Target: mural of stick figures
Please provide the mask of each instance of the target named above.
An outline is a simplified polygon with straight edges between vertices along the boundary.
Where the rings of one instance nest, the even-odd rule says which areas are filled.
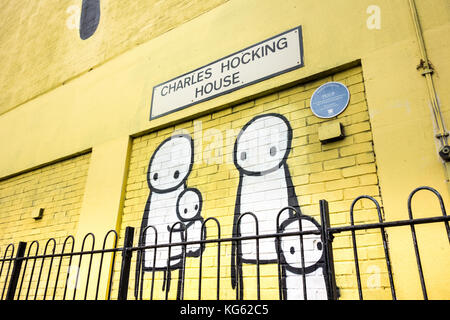
[[[300,213],[300,209],[288,166],[286,162],[291,149],[292,135],[292,129],[287,119],[279,114],[272,113],[257,116],[248,122],[238,134],[234,147],[233,157],[234,163],[240,174],[235,207],[233,231],[233,237],[251,235],[255,235],[256,230],[255,223],[250,216],[242,218],[238,227],[237,222],[241,214],[252,212],[258,218],[259,234],[271,234],[277,232],[277,216],[280,210],[288,206],[293,207]],[[232,287],[235,288],[239,280],[239,292],[241,299],[243,294],[243,286],[242,263],[255,264],[257,259],[256,254],[256,240],[244,240],[232,244],[231,275]],[[259,239],[259,263],[263,264],[272,263],[277,263],[277,254],[275,238]],[[280,217],[281,222],[294,215],[291,210],[286,210]]]
[[[306,234],[301,236],[281,236],[278,243],[280,255],[281,277],[281,287],[284,300],[326,300],[328,296],[325,279],[325,268],[323,244],[320,234]],[[288,219],[283,222],[280,227],[280,233],[292,233],[302,231],[320,231],[320,225],[311,217],[303,215],[302,216]],[[306,291],[306,298],[304,293]]]
[[[194,146],[192,138],[188,135],[178,133],[163,141],[157,148],[151,157],[147,173],[147,180],[150,192],[145,208],[141,226],[141,233],[139,241],[139,246],[155,245],[155,229],[157,233],[157,244],[177,243],[186,241],[186,238],[193,239],[200,239],[200,228],[198,224],[203,220],[200,214],[202,202],[201,193],[196,189],[186,187],[186,181],[192,169],[194,157]],[[156,249],[156,259],[154,249],[144,250],[142,254],[138,254],[136,273],[136,281],[138,281],[140,270],[147,271],[169,271],[164,277],[166,290],[170,291],[170,271],[179,269],[179,284],[177,297],[180,293],[180,285],[183,272],[183,259],[188,256],[195,257],[200,255],[201,246],[190,245],[184,250],[183,246],[163,247]],[[194,234],[198,228],[198,235]]]

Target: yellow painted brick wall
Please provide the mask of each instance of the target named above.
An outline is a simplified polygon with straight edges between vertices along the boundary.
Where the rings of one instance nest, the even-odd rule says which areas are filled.
[[[2,258],[9,243],[13,243],[17,247],[19,241],[27,242],[26,254],[30,251],[31,256],[35,254],[37,246],[31,243],[36,240],[39,244],[39,254],[43,253],[48,240],[53,237],[56,242],[55,253],[60,253],[64,240],[70,235],[75,235],[80,213],[90,159],[89,153],[50,165],[4,180],[0,182],[0,254]],[[38,293],[38,297],[42,297],[50,263],[48,258],[44,265]],[[30,297],[34,298],[35,291],[40,266],[42,261],[38,258],[30,289]],[[30,260],[27,266],[27,275],[24,281],[24,287],[21,293],[22,299],[26,294],[31,268],[34,260]],[[38,221],[32,218],[31,214],[34,208],[44,208],[43,216]],[[56,258],[52,269],[53,273],[50,283],[50,288],[56,276],[57,264],[60,258]],[[47,253],[52,253],[55,244],[50,240],[47,247]],[[62,272],[58,286],[63,287],[66,273]],[[4,277],[6,273],[7,263],[0,281],[0,287],[3,287]],[[66,245],[66,252],[70,251],[71,241]],[[67,259],[63,263],[67,268]],[[10,255],[11,251],[9,249],[6,256]],[[59,297],[61,292],[57,292]]]
[[[73,0],[61,1],[45,0],[37,1],[5,1],[0,12],[0,63],[2,70],[0,77],[0,89],[2,93],[0,100],[0,114],[38,95],[63,84],[72,79],[107,61],[196,17],[228,1],[229,0],[166,0],[162,1],[152,0],[118,1],[100,0],[101,10],[100,23],[94,35],[86,40],[81,40],[78,29],[72,27],[80,18],[82,0]]]
[[[134,139],[132,148],[120,236],[122,242],[125,226],[136,227],[135,244],[149,192],[146,176],[150,158],[159,144],[177,130],[187,130],[194,140],[195,158],[193,169],[187,181],[187,186],[199,189],[203,197],[202,217],[215,217],[220,221],[222,237],[231,237],[239,174],[232,161],[233,146],[237,135],[242,127],[255,116],[266,113],[278,113],[288,118],[293,130],[292,149],[287,162],[302,212],[313,217],[320,223],[319,210],[319,199],[329,200],[332,226],[350,225],[349,209],[353,199],[360,195],[371,195],[382,203],[378,186],[377,169],[373,147],[370,121],[365,95],[362,68],[356,67],[337,74],[210,114],[191,121]],[[349,107],[337,118],[344,125],[345,140],[322,145],[318,138],[318,128],[325,120],[315,117],[309,108],[311,95],[317,87],[328,81],[339,81],[348,86],[351,96]],[[366,297],[389,298],[386,289],[387,281],[380,235],[375,232],[357,232],[361,269]],[[334,246],[336,277],[342,299],[358,298],[350,233],[336,235]],[[204,253],[202,291],[202,298],[216,299],[216,284],[217,246],[209,244]],[[231,289],[230,274],[230,243],[221,246],[221,299],[235,299],[235,291]],[[262,299],[278,299],[277,269],[275,265],[261,265]],[[197,299],[199,258],[188,258],[185,285],[185,298]],[[374,206],[366,200],[355,205],[355,223],[374,222],[378,219]],[[245,298],[256,298],[256,266],[244,265]],[[165,298],[162,288],[162,272],[156,272],[154,298]],[[209,156],[212,144],[223,145],[219,159]],[[177,273],[173,272],[172,285],[169,298],[175,298]],[[208,237],[216,238],[215,223],[208,224]],[[150,281],[146,281],[144,288],[144,297],[149,297]],[[113,297],[117,291],[117,283],[114,284]],[[199,161],[199,154],[203,155],[203,160]],[[134,287],[134,273],[131,282]]]

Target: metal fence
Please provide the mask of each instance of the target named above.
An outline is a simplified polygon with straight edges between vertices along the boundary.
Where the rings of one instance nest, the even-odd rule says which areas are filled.
[[[409,226],[417,264],[417,269],[424,300],[428,298],[415,226],[426,224],[443,223],[450,244],[450,232],[449,221],[441,195],[435,189],[428,187],[421,187],[414,190],[408,198],[408,220],[383,222],[382,208],[375,198],[368,196],[360,196],[353,201],[349,210],[350,225],[335,227],[331,226],[329,209],[327,200],[320,200],[320,212],[321,224],[314,224],[318,229],[305,228],[305,217],[297,208],[287,207],[280,211],[277,218],[277,232],[268,234],[259,232],[257,215],[249,212],[241,215],[237,221],[238,226],[244,217],[252,217],[255,225],[255,234],[243,236],[239,233],[232,237],[222,237],[221,226],[216,218],[211,217],[202,222],[200,240],[171,243],[173,231],[182,232],[186,230],[183,223],[179,222],[170,229],[170,242],[158,244],[156,228],[149,226],[141,232],[154,231],[154,243],[149,245],[133,246],[135,230],[131,227],[126,228],[122,247],[118,247],[118,234],[113,229],[104,236],[101,249],[95,249],[95,237],[91,232],[82,239],[80,250],[75,250],[75,240],[73,236],[67,237],[56,252],[57,244],[54,238],[49,239],[45,244],[43,251],[39,254],[39,241],[34,241],[29,244],[21,241],[16,247],[13,243],[6,247],[0,261],[0,300],[41,300],[116,299],[120,300],[133,299],[144,299],[144,290],[148,290],[145,294],[150,299],[154,299],[155,281],[155,271],[164,271],[165,300],[169,298],[171,272],[178,271],[177,290],[176,299],[184,300],[185,286],[186,247],[190,245],[198,245],[202,248],[198,256],[197,300],[203,299],[204,248],[208,245],[214,244],[216,251],[214,267],[216,292],[214,298],[218,300],[223,299],[223,291],[221,287],[223,256],[220,251],[227,245],[234,248],[230,265],[232,286],[237,300],[243,299],[245,290],[242,274],[242,260],[236,248],[245,241],[254,241],[256,259],[252,262],[256,269],[256,299],[261,299],[261,279],[260,268],[265,262],[260,260],[260,243],[266,239],[274,239],[277,250],[277,260],[270,263],[277,265],[278,296],[280,300],[289,299],[286,282],[287,273],[293,270],[297,275],[298,290],[300,299],[315,298],[308,293],[307,282],[310,270],[322,267],[326,293],[326,298],[334,300],[339,299],[339,290],[336,285],[335,262],[333,256],[333,240],[337,234],[350,232],[351,236],[355,270],[359,299],[364,298],[358,254],[357,231],[366,230],[379,230],[381,237],[392,299],[397,299],[386,229]],[[414,218],[412,212],[412,200],[418,191],[430,191],[438,198],[442,215],[428,218]],[[355,205],[364,199],[372,201],[378,214],[378,223],[355,224]],[[281,247],[284,237],[299,239],[300,258],[292,264],[284,255]],[[305,239],[312,236],[317,237],[322,241],[316,248],[322,252],[313,267],[307,265]],[[171,259],[167,259],[166,268],[158,269],[155,265],[158,250],[168,250],[168,257],[172,257],[171,251],[178,247],[181,253],[178,257],[179,263],[174,270]],[[283,230],[283,222],[279,218],[286,210],[291,213],[290,222],[298,222],[298,231]],[[154,254],[152,271],[144,270],[144,254]],[[209,224],[215,224],[216,237],[206,237],[206,229]],[[144,274],[152,274],[151,279],[144,280]],[[130,276],[134,267],[134,281]],[[82,278],[79,271],[83,268],[84,272]],[[113,295],[113,286],[117,292]],[[144,281],[151,281],[145,286]]]

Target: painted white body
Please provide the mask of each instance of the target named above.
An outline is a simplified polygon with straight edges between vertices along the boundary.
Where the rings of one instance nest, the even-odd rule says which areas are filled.
[[[322,268],[318,268],[318,269],[311,273],[305,275],[306,283],[306,290],[307,300],[327,300],[327,293],[325,281]],[[305,300],[304,294],[303,283],[303,275],[294,273],[286,269],[286,300]]]
[[[242,176],[242,185],[240,197],[241,204],[240,209],[240,213],[251,212],[255,214],[258,220],[259,230],[259,234],[274,234],[277,232],[276,227],[277,223],[276,219],[279,212],[282,208],[289,206],[287,190],[287,185],[284,167],[262,176]],[[259,239],[259,257],[260,261],[267,260],[277,260],[277,255],[275,238]],[[256,231],[255,222],[252,216],[248,215],[241,218],[240,227],[241,235],[246,236],[255,235]],[[257,255],[256,250],[256,240],[246,240],[242,242],[242,258],[245,260],[255,260]],[[287,209],[280,217],[280,223],[285,220],[288,215]]]
[[[149,165],[147,181],[148,181],[150,190],[149,209],[146,225],[141,226],[144,228],[150,225],[156,228],[158,237],[157,240],[158,244],[168,244],[170,237],[170,230],[175,223],[180,222],[177,212],[177,202],[180,195],[186,188],[185,182],[190,173],[193,159],[193,146],[191,136],[183,135],[175,135],[161,143],[153,155]],[[156,250],[156,257],[155,268],[166,268],[168,263],[168,257],[169,247],[163,247]],[[169,266],[173,266],[180,262],[180,258],[173,259],[173,257],[182,255],[183,246],[172,246],[170,250],[172,259]],[[154,250],[150,249],[144,251],[144,268],[153,268]],[[181,232],[176,230],[181,228],[180,223],[173,228],[171,243],[178,243],[182,241]],[[153,229],[149,228],[146,233],[146,237],[144,245],[151,245],[155,243],[155,238]]]
[[[286,298],[289,300],[304,300],[303,275],[298,270],[314,267],[322,257],[323,253],[322,243],[320,234],[304,234],[302,242],[299,236],[291,236],[281,237],[281,243],[280,247],[285,265],[286,287]],[[327,291],[322,267],[315,268],[315,270],[305,274],[307,300],[327,300]],[[283,233],[291,233],[300,231],[300,223],[302,231],[319,231],[318,227],[311,221],[303,217],[300,219],[293,219],[287,224],[283,226]],[[302,248],[303,250],[304,263],[302,265]],[[289,270],[287,266],[298,269],[293,269]]]
[[[152,225],[157,229],[158,237],[158,244],[164,244],[169,243],[169,238],[170,232],[168,231],[175,223],[179,222],[176,212],[176,204],[178,197],[185,188],[182,184],[177,190],[166,193],[159,193],[153,192],[150,196],[150,209],[148,219],[148,225]],[[156,259],[155,268],[160,268],[167,267],[168,247],[157,248],[156,255]],[[144,268],[153,268],[154,249],[145,250],[144,261]],[[154,245],[155,241],[153,229],[149,228],[147,232],[145,245]],[[178,246],[173,246],[171,249],[171,257],[179,255],[182,253],[182,247]],[[173,231],[171,243],[181,242],[181,236],[180,232]],[[171,260],[171,265],[174,265],[180,261],[180,259]],[[180,226],[179,224],[173,228],[178,230]]]
[[[235,146],[235,164],[241,173],[240,187],[237,196],[238,206],[237,210],[239,215],[249,212],[255,214],[258,220],[260,235],[277,233],[277,214],[284,208],[290,205],[288,197],[288,170],[285,170],[285,162],[289,152],[291,130],[287,119],[277,114],[267,114],[253,119],[243,128],[237,139]],[[277,261],[277,255],[275,238],[259,239],[259,256],[260,262],[273,262]],[[255,262],[257,256],[256,247],[256,240],[247,240],[241,242],[241,256],[244,262]],[[250,215],[246,215],[240,221],[240,231],[242,236],[252,235],[256,234],[255,220]],[[279,219],[280,223],[290,214],[286,210]]]

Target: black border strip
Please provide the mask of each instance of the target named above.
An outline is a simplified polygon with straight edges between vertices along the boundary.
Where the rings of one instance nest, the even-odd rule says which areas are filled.
[[[269,38],[259,42],[253,45],[216,60],[208,64],[191,71],[179,76],[154,86],[152,92],[152,98],[150,110],[150,121],[164,116],[181,110],[202,102],[210,100],[215,98],[235,91],[253,84],[266,80],[291,71],[304,67],[304,57],[303,44],[302,25],[294,28]],[[270,40],[291,32],[298,29],[301,63],[298,65],[287,69],[256,80],[231,89],[225,91],[184,106],[176,108],[170,111],[161,114],[154,117],[152,117],[152,111],[155,88],[167,83],[171,82],[179,78],[185,77],[187,75],[192,73],[235,55],[259,45]]]

